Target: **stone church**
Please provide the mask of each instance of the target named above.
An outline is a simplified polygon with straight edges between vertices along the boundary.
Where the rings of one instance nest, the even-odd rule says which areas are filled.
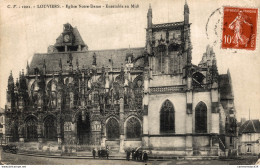
[[[192,47],[190,37],[189,7],[185,2],[184,9],[184,21],[159,24],[152,23],[152,7],[149,7],[147,15],[146,42],[145,47],[139,48],[104,50],[89,50],[87,45],[83,40],[77,28],[68,23],[63,25],[63,30],[54,45],[48,47],[48,52],[34,54],[31,62],[27,64],[26,72],[22,71],[15,82],[11,73],[8,80],[7,101],[5,109],[6,117],[6,138],[8,142],[15,142],[26,143],[35,142],[42,144],[52,141],[58,145],[71,144],[108,147],[114,150],[122,152],[128,148],[142,147],[154,154],[193,155],[219,155],[220,151],[235,147],[236,139],[236,124],[234,102],[230,73],[219,75],[217,66],[216,57],[212,47],[205,47],[205,51],[199,64],[197,65],[192,64]]]

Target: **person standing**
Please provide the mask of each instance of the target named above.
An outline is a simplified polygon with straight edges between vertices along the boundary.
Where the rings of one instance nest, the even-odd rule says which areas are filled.
[[[106,149],[106,154],[108,160],[109,157],[109,148],[107,144]]]
[[[101,149],[99,149],[98,152],[98,156],[100,159],[101,155]]]
[[[139,160],[142,161],[142,156],[143,154],[141,149],[139,152]]]
[[[132,156],[132,160],[135,160],[135,150],[133,148],[131,152]]]
[[[138,162],[139,159],[139,150],[136,150],[135,153],[135,157]]]
[[[130,160],[130,156],[131,154],[130,149],[127,149],[126,152],[126,158],[129,162]]]
[[[94,147],[92,151],[93,157],[95,160],[96,152],[95,148]]]
[[[148,160],[148,153],[147,155],[146,151],[144,151],[143,158],[144,162],[147,162]]]

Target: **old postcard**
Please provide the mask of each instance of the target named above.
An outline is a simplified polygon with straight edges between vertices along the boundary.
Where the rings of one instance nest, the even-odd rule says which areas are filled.
[[[160,0],[71,0],[55,1],[47,0],[25,1],[3,0],[0,3],[0,112],[0,162],[5,165],[169,165],[255,165],[260,155],[260,88],[259,13],[260,1],[256,0]]]

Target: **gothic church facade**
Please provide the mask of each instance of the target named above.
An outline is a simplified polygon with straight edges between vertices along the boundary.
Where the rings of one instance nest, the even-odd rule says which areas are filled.
[[[208,46],[199,65],[192,65],[192,49],[190,37],[189,6],[185,2],[184,9],[184,21],[160,24],[152,24],[152,10],[150,6],[147,15],[146,43],[144,48],[139,48],[108,50],[89,50],[79,33],[78,29],[68,24],[64,24],[63,31],[54,45],[49,47],[47,53],[34,55],[31,63],[27,65],[27,73],[22,72],[15,83],[11,73],[8,80],[7,101],[5,109],[6,117],[6,139],[10,142],[16,142],[27,143],[35,141],[42,144],[49,141],[57,142],[57,145],[70,144],[104,146],[108,146],[123,153],[126,148],[141,147],[150,151],[155,154],[194,155],[218,155],[221,148],[227,149],[231,145],[226,143],[235,140],[235,120],[234,99],[230,74],[219,75],[217,67],[215,54],[212,48]]]

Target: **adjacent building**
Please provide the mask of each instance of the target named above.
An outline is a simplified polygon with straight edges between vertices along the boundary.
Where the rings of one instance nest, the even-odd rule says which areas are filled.
[[[259,120],[248,120],[246,121],[241,123],[241,125],[239,128],[239,144],[238,148],[239,150],[239,154],[241,154],[258,155],[260,152],[260,142],[259,144],[260,136],[260,124]]]
[[[5,110],[6,116],[6,137],[8,141],[19,141],[25,143],[36,142],[43,144],[50,141],[55,142],[59,145],[68,144],[107,146],[122,153],[124,149],[141,146],[154,154],[191,155],[218,155],[221,149],[229,148],[227,141],[233,143],[236,130],[236,126],[232,125],[235,117],[234,98],[230,73],[219,75],[217,65],[216,57],[212,47],[207,46],[201,60],[198,65],[192,64],[192,47],[190,37],[189,7],[185,2],[184,9],[184,21],[159,24],[152,23],[152,7],[149,7],[147,15],[146,42],[143,47],[137,48],[106,50],[89,50],[87,45],[83,40],[78,29],[68,23],[64,24],[62,34],[56,39],[56,43],[48,48],[48,52],[35,54],[30,64],[26,68],[26,74],[23,70],[16,82],[11,73],[8,80],[7,101]]]
[[[3,144],[5,144],[5,110],[2,108],[0,108],[0,142],[1,146]]]

